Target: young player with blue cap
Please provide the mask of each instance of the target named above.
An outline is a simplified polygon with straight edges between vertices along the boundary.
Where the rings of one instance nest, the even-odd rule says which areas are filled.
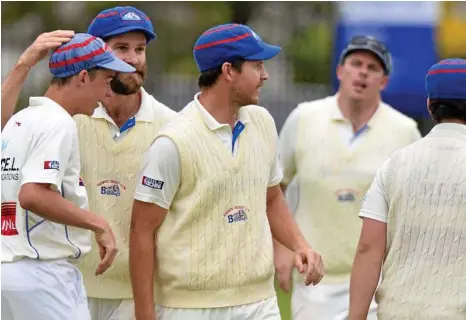
[[[99,277],[95,277],[94,270],[100,259],[98,245],[93,241],[91,251],[76,265],[82,273],[88,297],[88,302],[92,320],[133,320],[134,310],[128,263],[128,250],[130,215],[136,181],[134,177],[138,169],[143,156],[153,141],[158,130],[177,113],[159,102],[143,88],[147,72],[146,51],[147,47],[156,37],[152,22],[145,13],[131,6],[117,6],[98,13],[89,26],[88,33],[103,39],[112,50],[115,55],[135,68],[135,72],[118,74],[110,83],[111,89],[91,116],[79,115],[74,117],[77,124],[81,159],[82,177],[88,186],[89,206],[91,210],[99,213],[108,221],[114,232],[120,250],[110,270]],[[59,30],[39,36],[35,43],[23,53],[17,65],[2,84],[2,120],[12,113],[27,72],[41,57],[47,55],[43,51],[67,37],[72,32]]]
[[[28,319],[49,320],[70,319],[83,320],[90,318],[81,274],[69,260],[77,261],[89,252],[91,247],[91,230],[95,235],[100,251],[101,260],[94,273],[101,274],[109,268],[117,252],[114,235],[106,220],[88,210],[87,194],[80,176],[80,159],[76,126],[72,116],[79,114],[92,114],[97,104],[110,88],[109,84],[117,72],[134,72],[134,68],[117,58],[101,39],[87,34],[76,34],[72,39],[55,50],[50,59],[49,68],[53,78],[48,89],[43,97],[30,97],[29,106],[10,118],[2,133],[2,249],[1,253],[2,269],[2,318],[24,320]]]

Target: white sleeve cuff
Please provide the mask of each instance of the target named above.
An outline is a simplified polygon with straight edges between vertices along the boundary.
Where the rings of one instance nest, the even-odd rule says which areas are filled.
[[[377,213],[372,211],[366,210],[361,210],[359,214],[360,217],[363,218],[368,218],[379,221],[385,223],[387,223],[387,218],[385,215]]]
[[[134,198],[136,200],[143,202],[156,204],[158,206],[167,210],[169,209],[170,205],[170,204],[162,200],[155,197],[150,196],[146,194],[139,193],[135,193]]]

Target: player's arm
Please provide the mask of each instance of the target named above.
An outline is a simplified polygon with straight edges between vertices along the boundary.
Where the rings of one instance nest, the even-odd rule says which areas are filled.
[[[387,170],[390,162],[387,160],[380,169],[366,195],[361,208],[360,217],[363,218],[363,224],[359,241],[352,269],[350,284],[350,298],[349,319],[353,320],[366,319],[370,305],[379,281],[386,248],[386,227],[388,211],[387,180]]]
[[[98,239],[104,242],[105,256],[95,273],[100,274],[109,268],[117,251],[113,235],[106,221],[94,213],[80,208],[64,198],[58,190],[60,190],[71,153],[71,148],[76,147],[75,138],[69,128],[70,124],[55,121],[50,123],[43,123],[35,125],[37,132],[32,143],[32,148],[25,163],[21,169],[21,185],[18,197],[18,201],[21,207],[53,222],[85,229],[93,231]]]
[[[48,33],[42,33],[35,41],[20,57],[3,82],[1,89],[1,127],[2,131],[9,119],[13,114],[21,91],[30,70],[34,66],[42,59],[46,56],[48,51],[70,40],[74,34],[74,31],[66,31],[59,30]]]
[[[278,159],[284,176],[280,182],[280,186],[283,194],[285,194],[288,185],[292,180],[296,174],[295,155],[296,134],[299,118],[299,113],[296,108],[287,118],[283,126],[278,139]],[[276,275],[280,288],[286,292],[291,291],[291,282],[293,263],[293,259],[294,253],[274,238],[273,240],[274,252],[274,263],[276,271]]]
[[[165,219],[169,207],[179,187],[181,176],[181,171],[179,155],[175,144],[168,137],[157,138],[146,154],[143,161],[134,198],[130,230],[129,264],[135,307],[135,315],[138,320],[155,320],[153,287],[156,256],[156,232]]]

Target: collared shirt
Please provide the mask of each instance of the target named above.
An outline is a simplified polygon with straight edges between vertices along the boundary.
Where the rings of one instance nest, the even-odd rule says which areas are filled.
[[[96,108],[91,118],[96,118],[105,119],[108,124],[111,136],[116,140],[118,140],[125,136],[136,124],[136,122],[153,122],[155,116],[154,111],[152,107],[152,97],[141,87],[141,103],[140,107],[135,116],[127,120],[125,124],[120,128],[115,124],[114,120],[110,117],[105,108],[102,104],[99,104],[99,107]]]
[[[156,204],[161,207],[168,209],[179,187],[181,179],[181,161],[176,144],[170,139],[166,137],[161,137],[155,140],[148,153],[144,162],[143,175],[152,177],[156,177],[157,180],[164,181],[164,186],[162,190],[156,189],[150,189],[151,194],[147,194],[147,190],[139,192],[137,189],[135,199]],[[201,115],[208,128],[213,131],[230,151],[236,157],[239,146],[237,138],[241,133],[242,129],[233,130],[228,124],[220,124],[202,105],[198,99],[199,93],[195,95],[193,102],[200,112]],[[269,186],[277,185],[282,179],[283,175],[279,164],[278,151],[274,160],[273,167],[269,182]],[[238,117],[235,128],[240,128],[246,126],[251,120],[246,111],[240,108],[238,113]],[[164,155],[163,157],[155,156],[160,154]]]

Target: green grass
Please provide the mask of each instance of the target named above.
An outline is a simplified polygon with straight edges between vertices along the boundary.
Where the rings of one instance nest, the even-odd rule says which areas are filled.
[[[275,282],[275,286],[277,294],[278,305],[280,310],[282,320],[291,320],[291,293],[286,293],[282,290],[279,287],[277,282]]]

